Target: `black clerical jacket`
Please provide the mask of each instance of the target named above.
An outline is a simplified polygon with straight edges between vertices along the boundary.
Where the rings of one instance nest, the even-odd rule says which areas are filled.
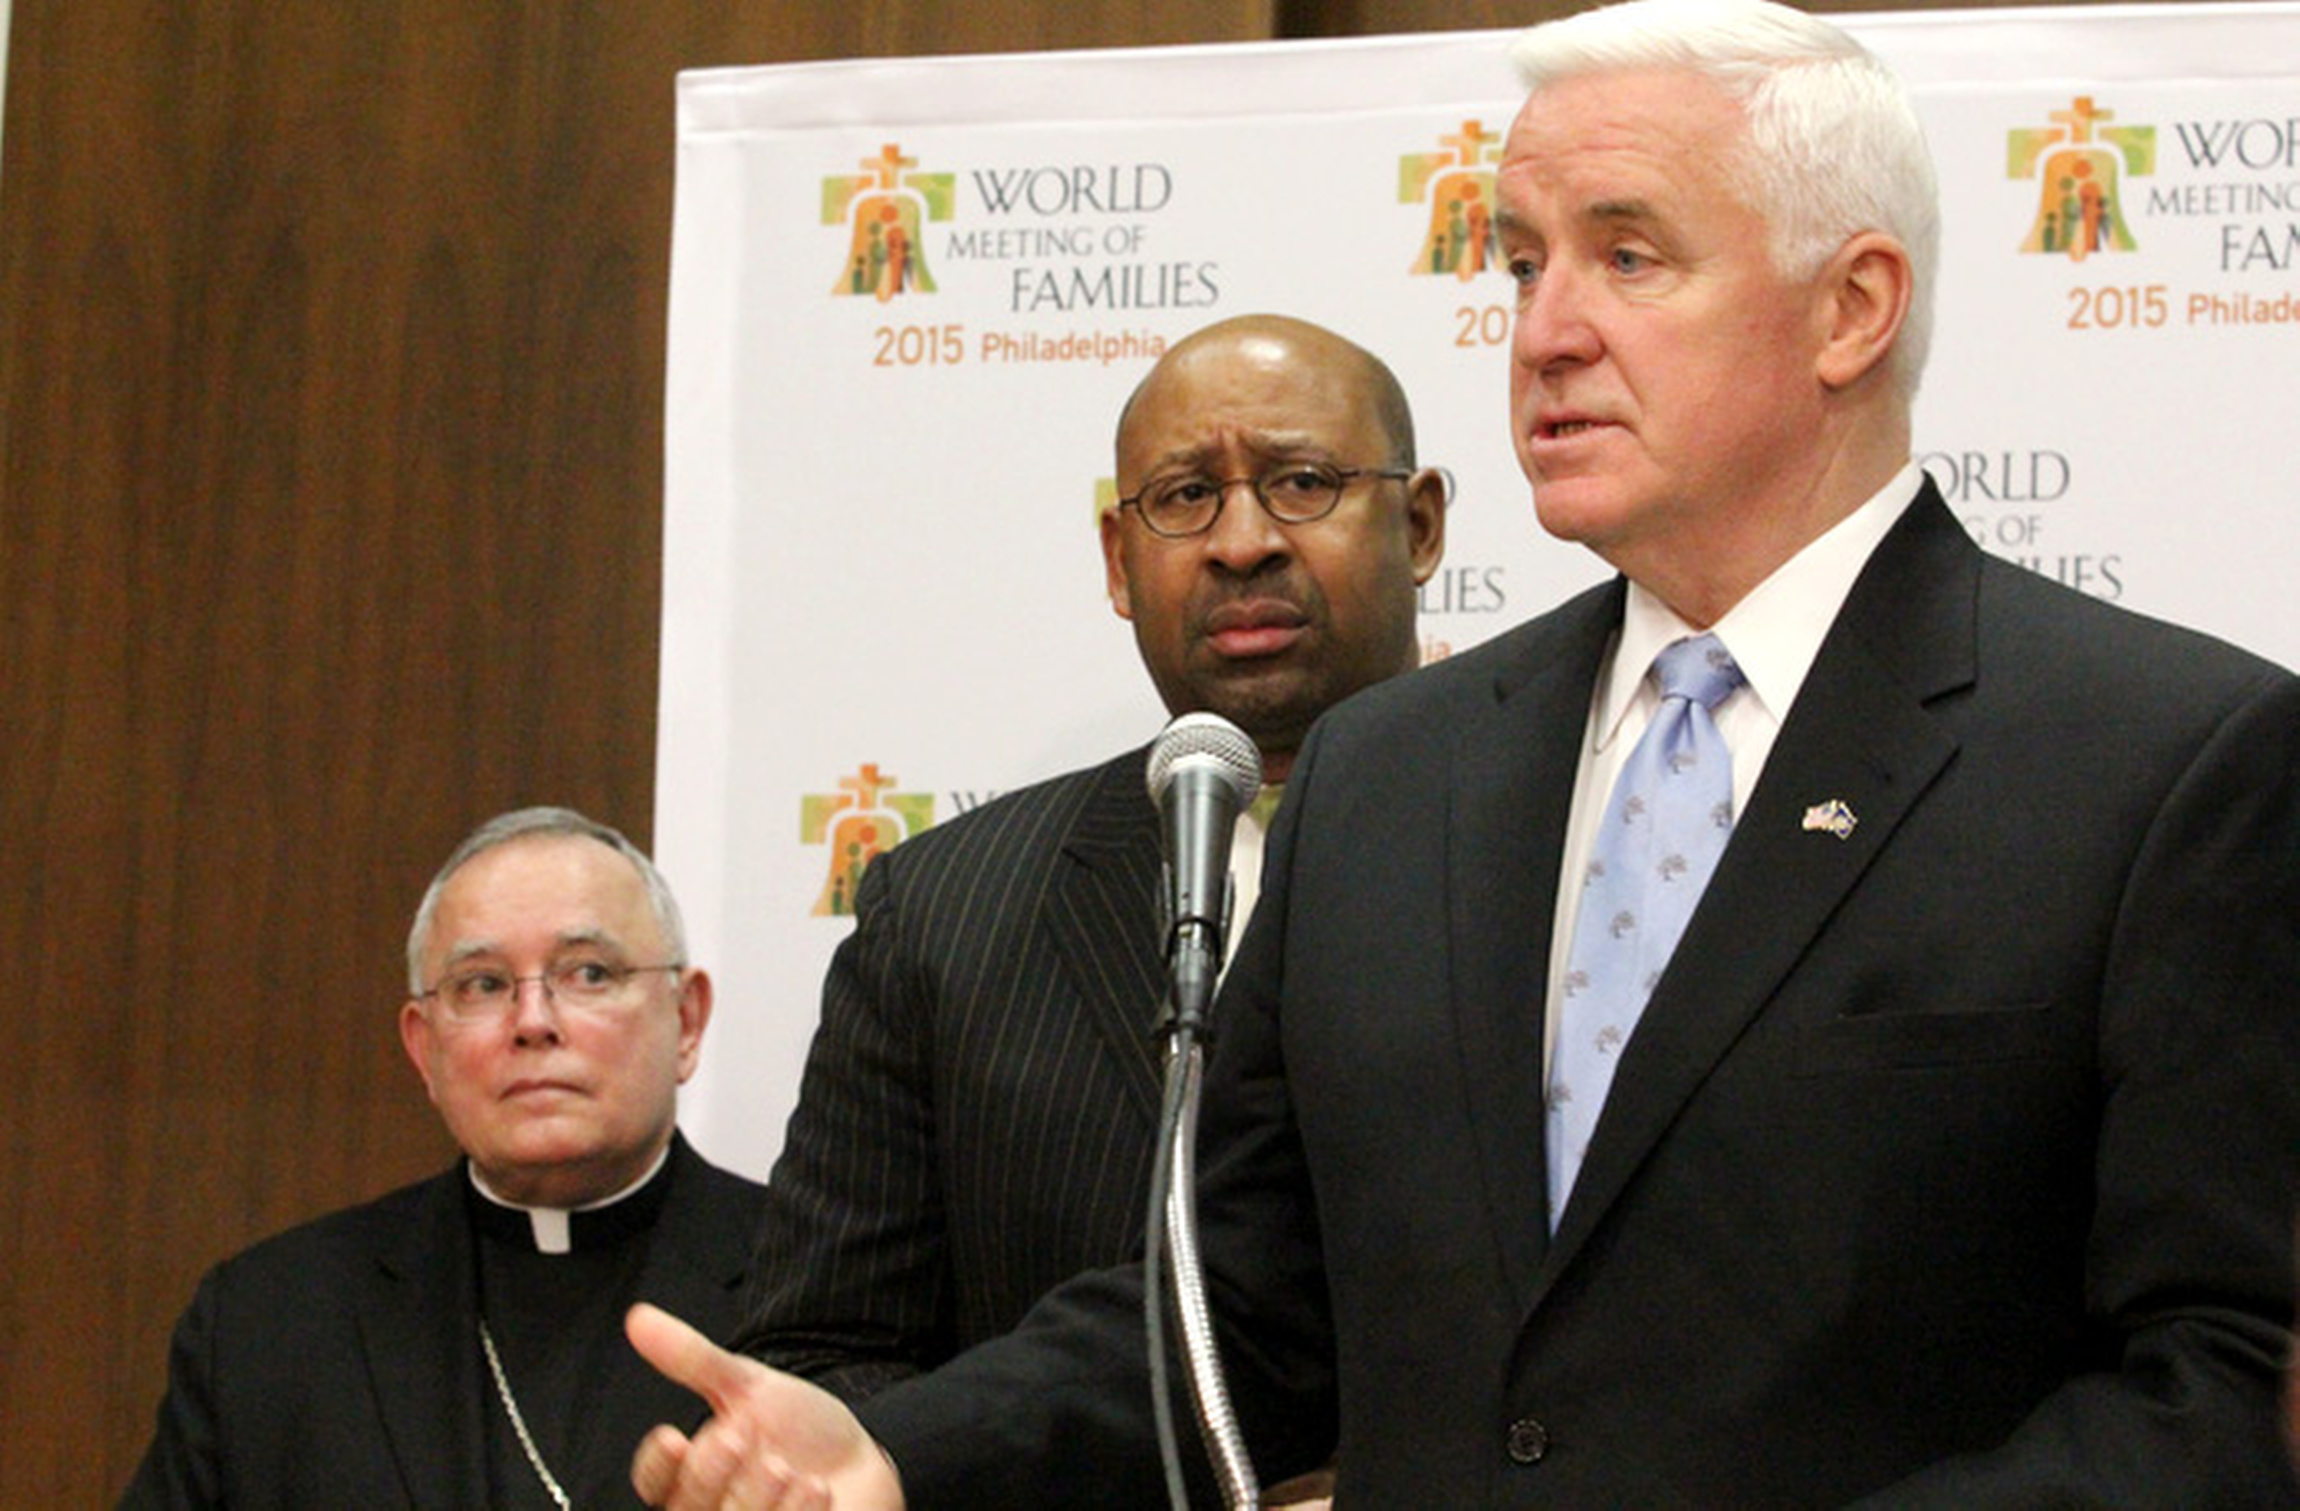
[[[466,1210],[468,1179],[460,1162],[442,1175],[267,1239],[210,1271],[176,1329],[157,1432],[121,1505],[130,1508],[469,1508],[488,1504],[486,1428],[494,1392],[479,1345],[474,1241]],[[636,1292],[719,1338],[738,1321],[749,1242],[764,1188],[709,1165],[681,1139],[674,1140],[668,1194]],[[640,1437],[655,1423],[699,1421],[703,1403],[658,1376],[624,1344],[616,1350],[613,1418],[586,1435],[572,1462],[551,1466],[578,1505],[636,1505],[627,1470]]]

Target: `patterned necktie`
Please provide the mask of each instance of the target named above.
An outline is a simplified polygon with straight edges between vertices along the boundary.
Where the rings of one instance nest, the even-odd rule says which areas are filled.
[[[1743,682],[1741,671],[1713,634],[1666,646],[1653,661],[1662,701],[1614,784],[1587,870],[1561,1000],[1547,1096],[1547,1165],[1550,1225],[1554,1231],[1589,1143],[1618,1060],[1725,846],[1732,823],[1732,761],[1710,711]]]

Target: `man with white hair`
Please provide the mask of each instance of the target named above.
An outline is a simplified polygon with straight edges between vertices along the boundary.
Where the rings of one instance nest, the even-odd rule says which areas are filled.
[[[2115,609],[1980,552],[1911,459],[1910,401],[1921,371],[1936,238],[1932,171],[1913,112],[1890,74],[1841,30],[1762,0],[1637,0],[1532,29],[1518,51],[1530,92],[1498,168],[1500,243],[1518,294],[1511,362],[1513,436],[1544,529],[1591,549],[1621,575],[1488,644],[1336,708],[1304,744],[1270,842],[1260,904],[1218,1002],[1199,1188],[1208,1288],[1245,1442],[1271,1474],[1335,1454],[1343,1506],[2265,1506],[2291,1503],[2274,1404],[2289,1337],[2300,1066],[2300,678],[2226,645]],[[1014,1335],[864,1405],[859,1425],[758,1366],[704,1348],[656,1312],[632,1319],[641,1352],[712,1399],[718,1417],[692,1440],[659,1428],[634,1466],[654,1503],[952,1507],[1163,1504],[1139,1347],[1140,1271],[1088,1276],[1052,1296]]]
[[[490,820],[457,847],[423,896],[408,942],[409,995],[397,1017],[402,1044],[464,1158],[440,1176],[269,1239],[210,1271],[177,1329],[157,1434],[124,1503],[132,1507],[481,1506],[630,1505],[629,1446],[666,1413],[692,1421],[701,1403],[649,1371],[622,1338],[621,1316],[636,1298],[656,1299],[719,1337],[733,1330],[762,1187],[708,1165],[675,1131],[676,1089],[694,1070],[712,1005],[710,977],[688,962],[677,904],[655,866],[619,832],[562,808],[526,808]]]

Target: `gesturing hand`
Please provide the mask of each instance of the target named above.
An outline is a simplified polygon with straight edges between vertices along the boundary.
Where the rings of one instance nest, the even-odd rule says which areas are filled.
[[[838,1399],[804,1381],[718,1347],[686,1323],[657,1308],[641,1303],[626,1316],[626,1332],[635,1349],[663,1375],[704,1397],[714,1414],[690,1438],[671,1426],[657,1426],[640,1445],[633,1462],[633,1484],[643,1502],[672,1511],[831,1511],[903,1511],[901,1485],[888,1459]]]

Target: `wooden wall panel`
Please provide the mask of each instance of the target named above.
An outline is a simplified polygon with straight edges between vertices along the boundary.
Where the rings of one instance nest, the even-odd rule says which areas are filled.
[[[648,837],[660,598],[660,431],[675,72],[696,66],[855,56],[1174,43],[1520,24],[1557,8],[1479,0],[994,0],[398,0],[14,0],[0,201],[0,1035],[0,1277],[0,1506],[103,1504],[124,1483],[149,1429],[169,1326],[203,1267],[261,1235],[433,1170],[449,1152],[392,1034],[407,914],[436,860],[476,820],[517,802],[568,801]]]
[[[552,3],[271,5],[260,0],[15,0],[0,211],[0,824],[10,885],[0,897],[0,1049],[12,1089],[1,1110],[0,1505],[99,1505],[122,1485],[149,1430],[170,1325],[201,1268],[258,1236],[433,1170],[449,1153],[391,1032],[407,913],[436,860],[479,817],[519,802],[569,801],[646,837],[651,807],[660,555],[660,424],[675,72],[682,67],[854,55],[1217,40],[1268,35],[1264,6],[1192,0],[1143,19],[1131,4]]]

